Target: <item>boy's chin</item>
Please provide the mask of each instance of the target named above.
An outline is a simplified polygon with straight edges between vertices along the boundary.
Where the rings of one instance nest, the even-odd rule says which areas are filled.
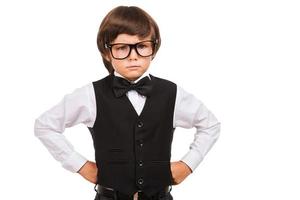
[[[139,71],[130,71],[130,72],[123,75],[127,80],[133,81],[137,79],[143,75],[143,72]]]
[[[134,81],[138,79],[138,78],[142,76],[140,75],[136,75],[138,76],[129,76],[125,77],[126,79],[130,81]]]

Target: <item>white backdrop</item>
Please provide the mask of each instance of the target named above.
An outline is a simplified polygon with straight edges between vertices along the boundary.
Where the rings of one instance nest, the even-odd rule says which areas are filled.
[[[43,112],[58,103],[64,95],[88,83],[99,79],[107,75],[96,46],[96,35],[101,21],[108,11],[118,5],[137,5],[147,11],[157,22],[160,27],[162,39],[162,46],[151,66],[151,73],[169,79],[195,95],[213,112],[222,123],[220,139],[194,173],[181,184],[173,188],[174,200],[199,199],[212,200],[229,199],[233,200],[274,199],[299,199],[300,170],[300,122],[299,70],[300,64],[300,7],[298,1],[286,0],[262,0],[240,1],[236,0],[186,1],[104,1],[54,0],[50,1],[18,0],[0,1],[0,89],[1,93],[0,106],[1,133],[0,146],[0,199],[39,199],[48,200],[59,199],[90,200],[94,198],[93,186],[78,175],[66,171],[51,156],[35,136],[33,130],[34,120]],[[94,155],[90,134],[83,124],[66,130],[65,135],[80,153],[93,161]],[[171,160],[180,159],[187,151],[195,130],[176,129]]]

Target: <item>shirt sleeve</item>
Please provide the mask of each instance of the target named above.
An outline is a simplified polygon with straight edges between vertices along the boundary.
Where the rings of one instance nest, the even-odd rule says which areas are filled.
[[[194,139],[190,146],[189,150],[180,161],[184,162],[194,171],[217,140],[219,136],[220,130],[220,123],[216,118],[206,107],[203,103],[194,96],[181,88],[177,86],[177,92],[174,113],[174,127],[191,128],[195,127],[196,131],[194,135]]]
[[[35,121],[34,128],[34,134],[45,146],[54,158],[61,163],[64,168],[72,172],[77,172],[86,162],[88,160],[78,153],[71,144],[62,133],[66,130],[65,129],[76,125],[82,123],[88,126],[88,127],[92,127],[94,123],[96,114],[95,107],[95,96],[92,83],[84,86],[73,91],[73,92],[66,95],[64,97],[59,103],[39,116]]]

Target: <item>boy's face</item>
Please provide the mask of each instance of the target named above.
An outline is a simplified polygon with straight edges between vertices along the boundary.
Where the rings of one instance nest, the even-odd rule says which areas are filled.
[[[133,47],[129,55],[129,56],[124,59],[121,60],[113,58],[111,54],[110,54],[105,58],[109,61],[110,61],[115,71],[121,75],[128,80],[133,81],[139,78],[147,70],[151,62],[153,56],[143,57],[137,54],[136,50]],[[111,44],[121,43],[130,44],[135,44],[143,41],[147,41],[151,40],[151,36],[141,39],[138,36],[134,35],[123,34],[119,34],[117,37]]]

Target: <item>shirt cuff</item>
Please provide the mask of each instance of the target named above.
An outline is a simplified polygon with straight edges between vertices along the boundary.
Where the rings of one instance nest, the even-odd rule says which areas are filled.
[[[192,150],[191,150],[180,160],[182,161],[188,165],[193,172],[196,169],[203,159],[203,158],[200,153],[196,152]]]
[[[76,152],[73,152],[69,158],[65,161],[62,164],[63,167],[68,170],[74,173],[78,172],[81,167],[87,162],[87,159],[83,157],[83,156]]]

